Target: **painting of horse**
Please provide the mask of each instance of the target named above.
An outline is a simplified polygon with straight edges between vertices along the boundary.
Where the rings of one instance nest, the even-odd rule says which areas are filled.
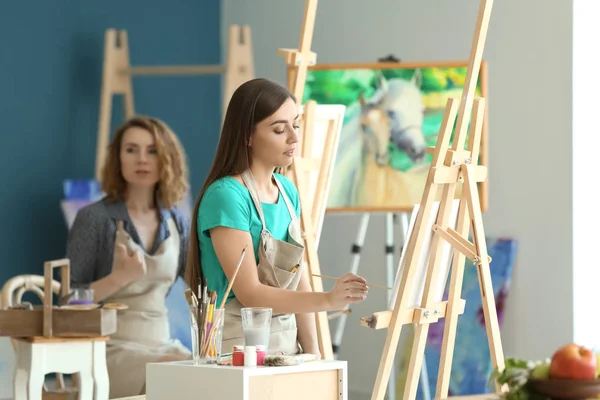
[[[460,99],[466,77],[467,62],[431,63],[326,64],[309,67],[305,85],[303,102],[313,100],[320,104],[344,104],[346,109],[328,200],[327,212],[371,211],[409,212],[421,199],[432,156],[426,150],[435,145],[442,121],[447,99],[452,96]],[[487,96],[485,61],[481,68],[475,96]],[[482,136],[479,164],[485,165],[486,125],[485,121]],[[485,200],[487,196],[480,194],[483,210],[487,207]],[[480,186],[480,192],[487,189],[484,182]]]

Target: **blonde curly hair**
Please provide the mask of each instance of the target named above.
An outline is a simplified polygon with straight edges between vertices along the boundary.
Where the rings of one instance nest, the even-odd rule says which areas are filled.
[[[116,129],[113,139],[109,145],[108,154],[102,172],[101,185],[104,192],[112,200],[123,200],[127,186],[122,174],[120,156],[122,139],[126,131],[132,127],[138,127],[146,130],[152,134],[155,140],[159,164],[159,181],[156,186],[156,199],[162,207],[169,208],[181,202],[189,189],[188,172],[187,162],[185,153],[177,137],[167,124],[156,118],[144,116],[133,116]]]

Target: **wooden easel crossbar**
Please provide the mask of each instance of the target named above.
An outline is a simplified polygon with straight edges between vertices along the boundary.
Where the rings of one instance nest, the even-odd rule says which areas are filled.
[[[135,115],[132,78],[138,76],[179,76],[224,74],[223,116],[233,92],[243,83],[254,78],[254,71],[252,55],[251,32],[248,26],[231,25],[229,32],[227,62],[223,65],[191,65],[157,66],[131,66],[129,54],[128,36],[125,30],[108,29],[105,33],[105,41],[98,127],[95,178],[100,181],[109,141],[112,110],[112,101],[113,95],[124,95],[124,109],[125,119],[130,118]]]
[[[481,0],[466,80],[460,101],[453,98],[448,100],[423,193],[409,237],[405,253],[400,262],[400,271],[394,290],[394,299],[389,310],[379,312],[361,320],[361,325],[376,329],[388,328],[386,339],[371,400],[383,400],[403,324],[416,324],[416,328],[403,396],[403,400],[413,400],[416,396],[419,374],[423,360],[429,324],[446,318],[435,399],[447,399],[458,317],[464,310],[465,302],[461,297],[465,257],[473,261],[478,273],[486,329],[493,367],[503,370],[504,360],[489,264],[491,259],[488,255],[477,186],[477,182],[487,179],[487,167],[475,165],[477,161],[486,104],[485,99],[474,96],[493,0]],[[443,288],[451,266],[448,300],[442,301]],[[460,200],[453,200],[458,184],[463,184]],[[452,264],[443,261],[453,250]],[[465,150],[469,116],[471,124],[467,146]],[[440,188],[443,192],[439,203],[434,201]],[[456,122],[454,139],[450,147],[450,139]],[[496,392],[505,390],[496,383]],[[468,241],[470,230],[474,241]],[[423,282],[422,286],[416,285],[416,281]],[[422,289],[422,296],[416,291]]]

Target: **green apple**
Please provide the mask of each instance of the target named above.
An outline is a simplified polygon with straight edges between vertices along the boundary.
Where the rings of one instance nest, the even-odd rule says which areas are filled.
[[[535,379],[548,379],[549,375],[550,363],[546,362],[541,362],[543,363],[537,363],[530,373],[530,376]]]
[[[596,372],[595,379],[599,377],[597,376],[600,376],[600,353],[596,353],[597,363],[598,364],[597,367]]]

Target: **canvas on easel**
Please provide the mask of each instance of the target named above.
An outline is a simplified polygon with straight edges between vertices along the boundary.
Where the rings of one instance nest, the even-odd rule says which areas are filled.
[[[447,98],[460,96],[465,83],[468,61],[456,61],[349,63],[333,63],[319,64],[309,67],[302,102],[315,101],[319,104],[342,104],[347,107],[340,139],[339,153],[336,158],[333,183],[327,206],[327,213],[410,212],[414,204],[420,201],[432,155],[427,153],[428,146],[434,146],[440,129]],[[482,61],[476,88],[476,96],[487,97],[487,63]],[[487,165],[487,125],[483,127],[479,165]],[[487,208],[487,181],[479,184],[480,201],[485,212]],[[457,191],[455,198],[459,198],[461,192]]]
[[[426,279],[427,265],[429,261],[431,247],[432,235],[424,237],[420,254],[418,255],[420,262],[418,269],[418,274],[414,277],[412,295],[409,301],[409,307],[420,307],[420,303],[423,295],[423,291]],[[434,297],[434,302],[441,302],[448,275],[450,270],[452,251],[452,246],[446,242],[441,244],[440,270],[439,271],[440,279],[436,283]],[[403,246],[400,258],[392,292],[388,306],[388,310],[393,310],[400,288],[402,274],[405,263],[407,246]],[[456,199],[452,202],[451,213],[447,226],[452,229],[456,229],[456,226],[460,201]],[[439,211],[440,202],[435,202],[432,206],[431,211],[426,222],[428,230],[432,230]],[[418,203],[413,209],[405,242],[409,244],[420,207]]]
[[[318,249],[326,209],[326,205],[332,180],[333,172],[345,110],[345,105],[318,105],[312,101],[302,106],[300,111],[301,119],[301,136],[300,143],[302,156],[309,164],[305,166],[305,170],[307,183],[306,204],[310,213],[315,231],[315,244]],[[304,126],[310,129],[310,135],[302,135]]]
[[[482,54],[492,8],[493,0],[481,0],[465,83],[460,101],[455,98],[448,99],[436,145],[432,152],[432,158],[420,204],[416,212],[395,290],[393,308],[362,319],[361,324],[374,328],[388,328],[387,335],[371,400],[383,400],[403,324],[416,324],[403,399],[415,400],[420,370],[423,362],[429,325],[445,317],[444,333],[435,399],[447,399],[450,374],[458,317],[464,308],[461,292],[465,257],[471,260],[478,273],[486,329],[493,368],[504,370],[504,358],[492,283],[479,194],[477,183],[487,180],[487,168],[478,164],[486,104],[485,98],[475,96],[475,89],[480,70]],[[454,252],[451,267],[448,299],[442,302],[443,287],[440,282],[448,278],[448,268],[443,264],[448,255],[447,242]],[[453,213],[456,189],[462,185],[457,214]],[[507,390],[496,383],[496,392]],[[441,188],[441,198],[436,205],[436,196]],[[470,128],[468,143],[465,147],[470,117]],[[414,281],[420,277],[425,278],[418,284]],[[414,293],[422,290],[422,297]],[[473,241],[469,241],[469,230]]]

